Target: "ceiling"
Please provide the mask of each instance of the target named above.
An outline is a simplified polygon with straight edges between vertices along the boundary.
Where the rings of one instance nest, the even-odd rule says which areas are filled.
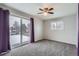
[[[74,14],[78,13],[77,12],[77,4],[75,3],[49,3],[51,4],[45,3],[6,3],[4,4],[10,7],[14,8],[18,10],[29,14],[43,19],[44,20],[55,18],[60,17],[66,16]],[[53,12],[55,13],[53,14],[48,14],[50,15],[45,16],[41,14],[37,14],[39,11],[40,13],[39,8],[47,7],[45,6],[49,7],[53,7],[54,8]]]

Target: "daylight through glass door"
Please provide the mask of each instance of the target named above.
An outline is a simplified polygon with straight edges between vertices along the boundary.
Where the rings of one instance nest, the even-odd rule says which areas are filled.
[[[14,48],[20,46],[24,44],[30,43],[30,20],[29,20],[22,18],[14,16],[10,16],[9,24],[10,30],[10,40],[11,48]]]

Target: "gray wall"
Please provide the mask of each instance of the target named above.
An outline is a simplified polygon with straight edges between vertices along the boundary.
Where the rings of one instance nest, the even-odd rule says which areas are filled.
[[[44,39],[54,40],[57,41],[66,43],[73,44],[77,45],[77,19],[76,15],[70,15],[72,16],[68,16],[60,18],[49,20],[44,21],[44,31],[43,29],[44,33],[43,36],[44,34]],[[52,22],[56,21],[54,22],[59,21],[63,21],[64,23],[64,30],[52,30],[50,26],[51,22]]]

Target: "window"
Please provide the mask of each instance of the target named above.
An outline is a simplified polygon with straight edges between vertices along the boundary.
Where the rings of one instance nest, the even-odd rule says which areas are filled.
[[[59,21],[55,22],[51,22],[51,29],[54,30],[63,30],[64,28],[64,22],[62,21]]]

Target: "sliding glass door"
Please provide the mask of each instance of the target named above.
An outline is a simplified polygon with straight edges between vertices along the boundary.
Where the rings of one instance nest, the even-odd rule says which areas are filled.
[[[9,24],[10,28],[10,39],[11,47],[14,48],[22,45],[23,44],[29,43],[30,41],[30,20],[25,19],[18,17],[14,16],[10,16]]]

